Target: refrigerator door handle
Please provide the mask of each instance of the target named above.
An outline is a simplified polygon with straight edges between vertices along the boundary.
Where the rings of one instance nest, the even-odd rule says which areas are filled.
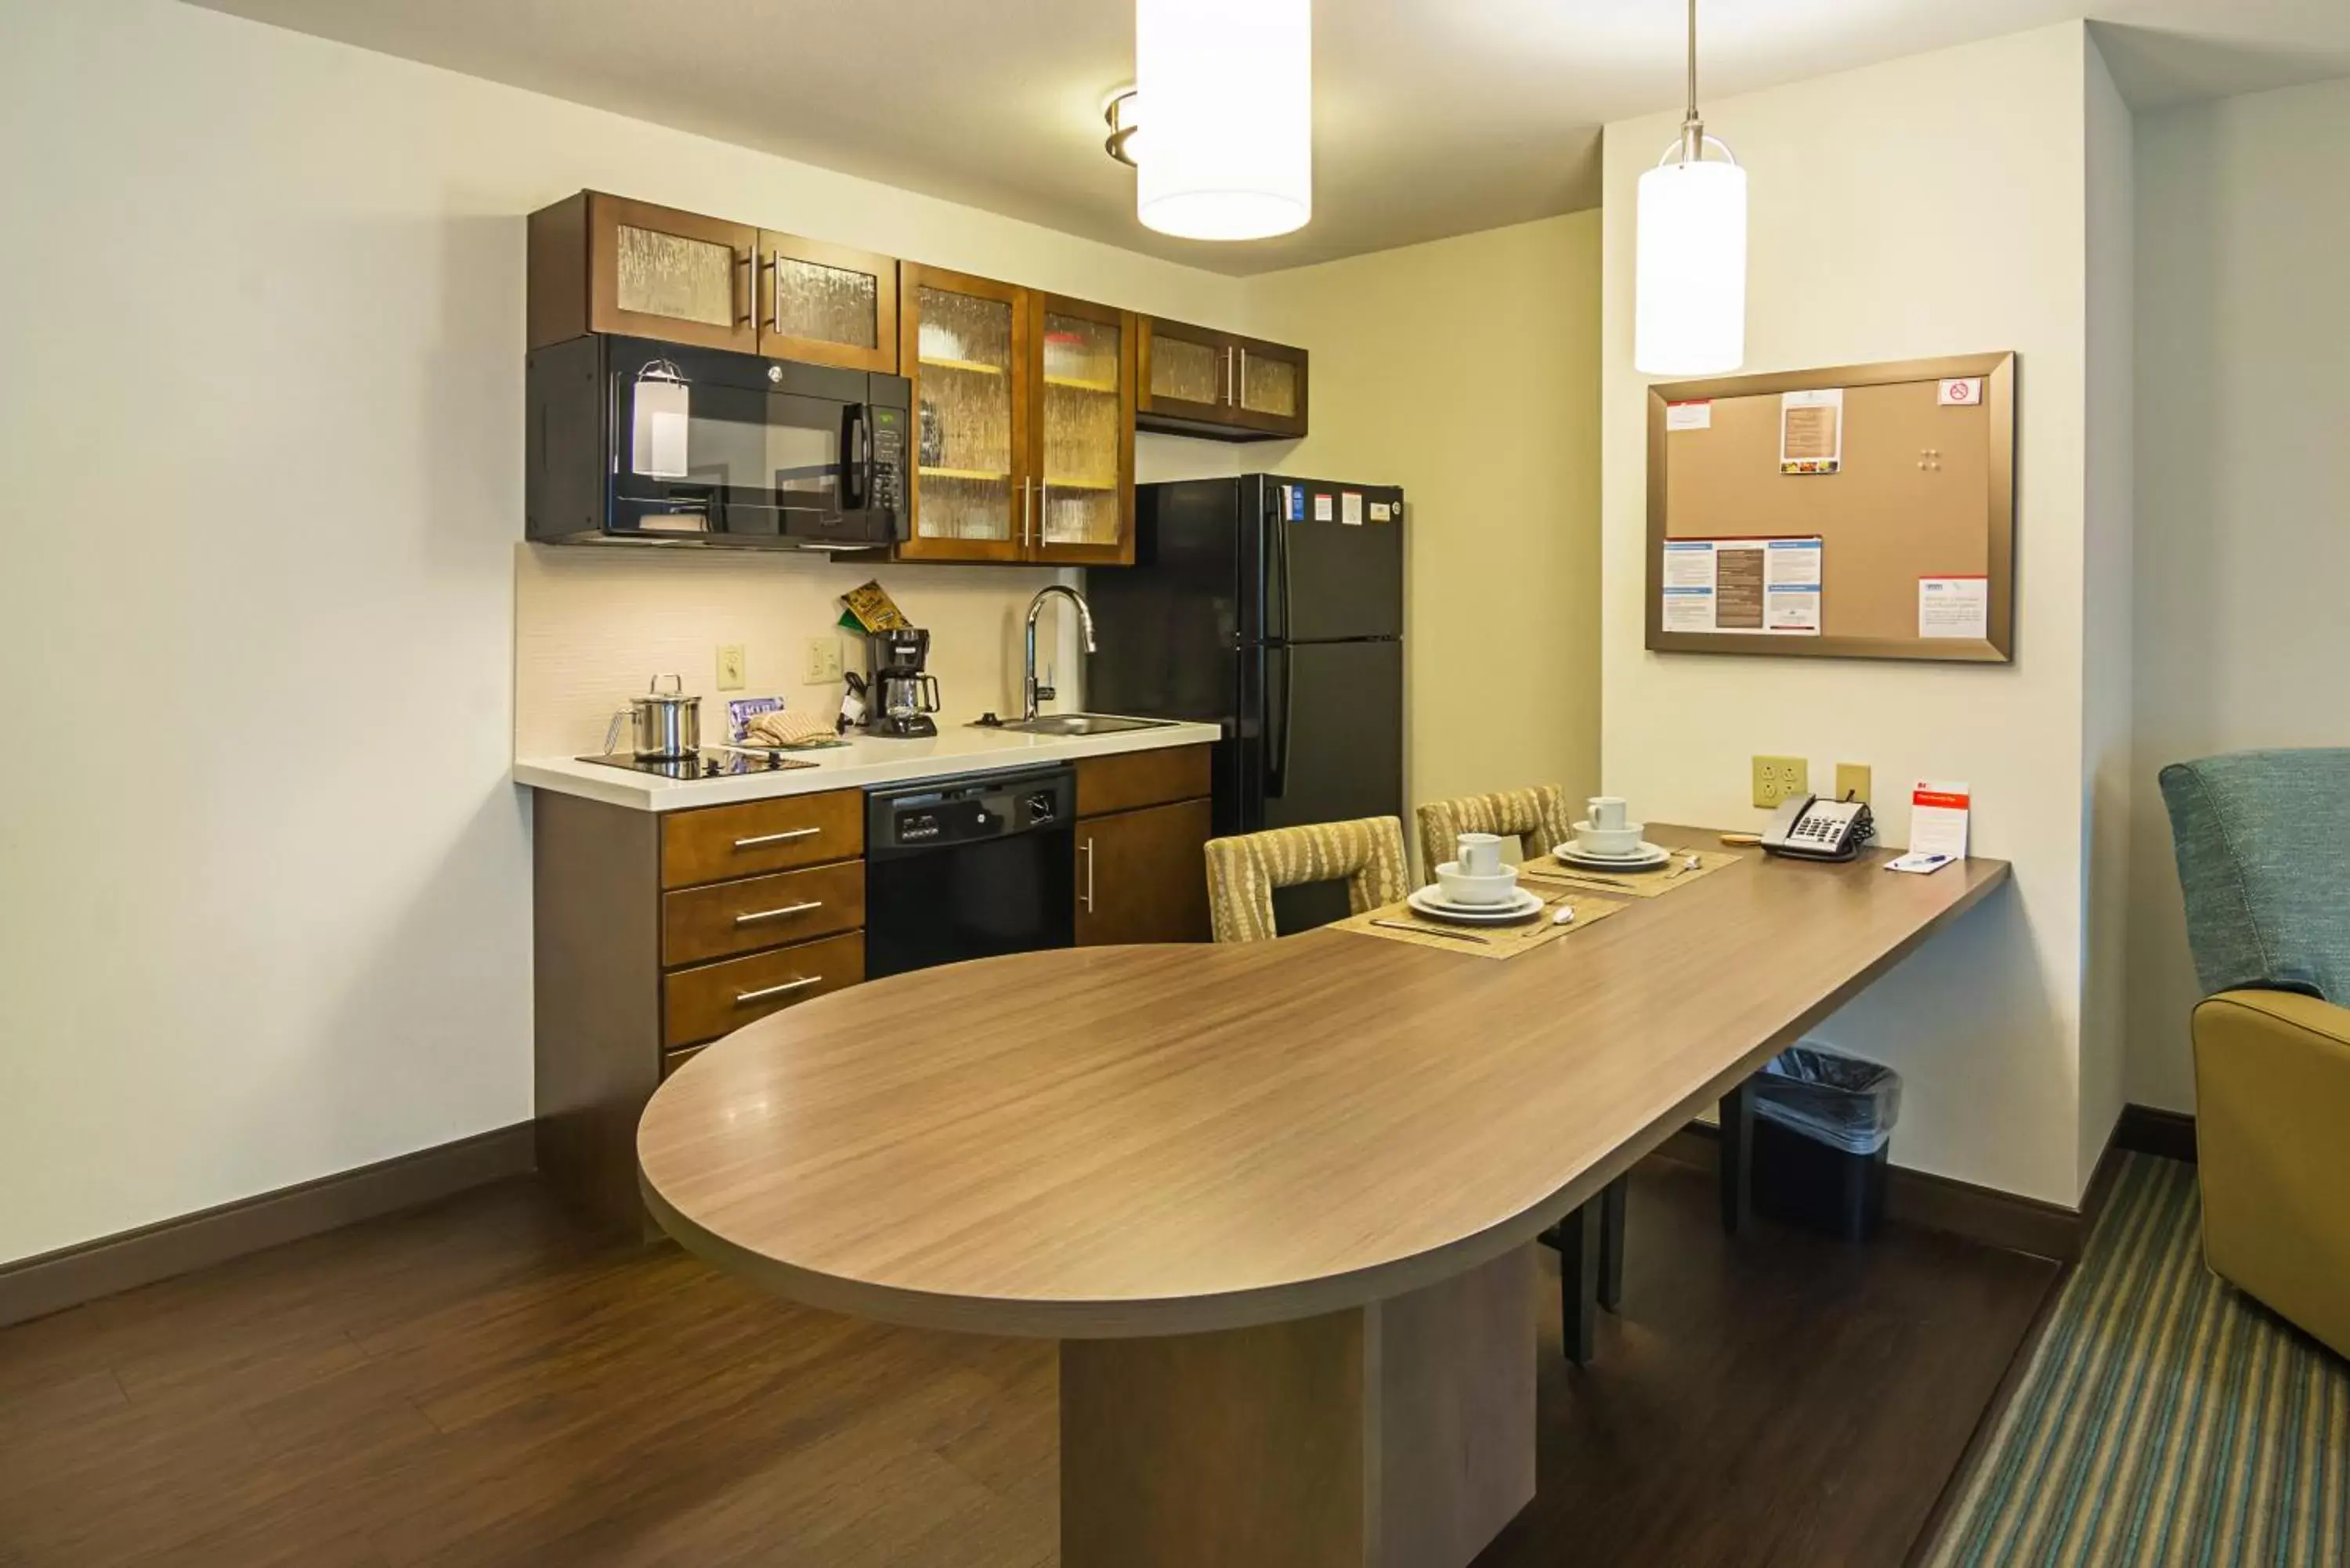
[[[1264,795],[1268,799],[1284,798],[1289,762],[1295,651],[1284,646],[1270,646],[1264,650],[1268,665],[1266,686],[1268,711],[1265,741]],[[1277,659],[1280,672],[1276,680],[1270,667]]]
[[[1292,628],[1291,566],[1286,511],[1277,504],[1274,507],[1270,524],[1274,535],[1271,564],[1274,578],[1271,600],[1279,607],[1280,622],[1278,628],[1267,627],[1267,637],[1282,639],[1289,639]]]

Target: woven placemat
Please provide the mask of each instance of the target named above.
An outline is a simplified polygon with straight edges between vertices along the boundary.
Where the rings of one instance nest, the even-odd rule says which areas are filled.
[[[1653,898],[1702,879],[1705,876],[1738,861],[1742,857],[1726,850],[1667,846],[1674,851],[1672,865],[1654,871],[1619,874],[1589,872],[1562,863],[1549,854],[1523,863],[1519,868],[1521,877],[1559,886],[1602,891],[1612,896]],[[1700,861],[1697,868],[1683,868],[1683,863],[1693,854]]]
[[[1401,942],[1492,959],[1512,958],[1559,940],[1628,907],[1621,902],[1583,892],[1539,888],[1531,889],[1545,897],[1544,909],[1537,918],[1515,926],[1470,926],[1430,919],[1400,901],[1336,923],[1335,928]],[[1554,923],[1560,904],[1571,905],[1576,918],[1565,925]]]

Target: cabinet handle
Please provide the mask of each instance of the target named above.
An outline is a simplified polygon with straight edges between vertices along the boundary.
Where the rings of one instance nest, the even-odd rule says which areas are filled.
[[[745,313],[736,319],[735,326],[756,328],[758,317],[757,280],[758,265],[758,248],[754,244],[746,248],[741,263],[745,271]]]
[[[740,850],[801,839],[821,834],[820,826],[810,826],[775,834],[739,838],[733,841],[733,849]]]
[[[1096,861],[1094,842],[1089,836],[1082,842],[1081,849],[1085,858],[1086,872],[1082,897],[1083,906],[1087,914],[1095,913],[1095,867]]]
[[[1237,348],[1237,372],[1234,384],[1233,402],[1235,407],[1244,409],[1248,407],[1245,401],[1245,377],[1248,365],[1248,350],[1243,347]]]
[[[1228,344],[1224,358],[1226,389],[1224,400],[1227,405],[1236,405],[1238,399],[1238,380],[1234,366],[1235,348]]]
[[[736,994],[735,1005],[743,1005],[806,988],[822,982],[823,976],[797,978],[784,983]]]
[[[1033,535],[1033,480],[1024,477],[1022,481],[1022,544],[1024,550],[1030,547]]]
[[[734,923],[737,927],[785,918],[822,909],[822,900],[812,900],[768,910],[740,914],[734,917]]]

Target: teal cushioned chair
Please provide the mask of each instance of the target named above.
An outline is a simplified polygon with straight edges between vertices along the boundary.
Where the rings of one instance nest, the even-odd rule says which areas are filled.
[[[2249,752],[2168,766],[2160,774],[2185,899],[2189,935],[2204,998],[2192,1018],[2206,1260],[2215,1272],[2340,1352],[2350,1355],[2350,749]]]

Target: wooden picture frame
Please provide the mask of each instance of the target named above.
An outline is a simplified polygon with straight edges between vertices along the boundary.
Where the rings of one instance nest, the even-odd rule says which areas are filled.
[[[2002,664],[2012,661],[2017,357],[2012,352],[1884,363],[1654,385],[1648,391],[1647,649],[1659,652],[1872,659]],[[1662,593],[1667,539],[1821,535],[1824,576],[1819,635],[1666,630]],[[1859,452],[1833,474],[1793,474],[1756,457],[1756,420],[1786,393],[1830,389],[1867,390]],[[1920,638],[1915,630],[1920,576],[1986,576],[1989,613],[1983,638]],[[1941,406],[1941,382],[1980,380],[1978,405]],[[1706,425],[1674,429],[1669,421],[1673,405],[1708,403]],[[1901,441],[1922,430],[1939,441],[1946,421],[1952,447],[1920,447],[1913,463]],[[1856,432],[1849,408],[1841,415],[1848,453]]]

